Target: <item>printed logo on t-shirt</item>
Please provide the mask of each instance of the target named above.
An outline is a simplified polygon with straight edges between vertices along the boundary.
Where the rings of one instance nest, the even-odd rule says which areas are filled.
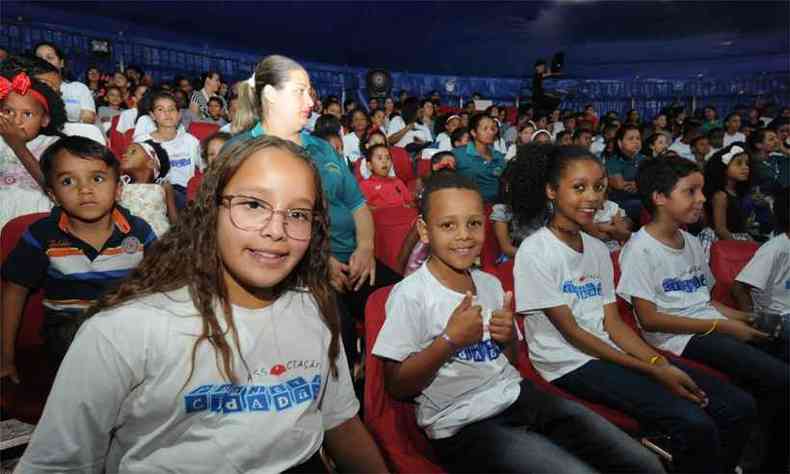
[[[464,348],[460,350],[456,353],[456,357],[462,360],[469,361],[479,362],[494,361],[501,355],[501,350],[495,341],[489,339]]]
[[[321,375],[317,373],[309,383],[304,377],[292,378],[282,383],[270,385],[243,385],[225,384],[219,385],[211,384],[199,386],[184,396],[186,413],[192,413],[204,411],[229,414],[243,412],[268,411],[282,412],[316,400],[320,394],[321,386]]]
[[[669,278],[662,281],[662,288],[664,292],[676,292],[678,291],[688,293],[694,293],[699,289],[706,286],[706,278],[704,274],[699,274],[687,279]]]
[[[571,280],[567,280],[562,283],[561,290],[563,293],[575,295],[578,299],[583,300],[593,297],[602,295],[602,283],[597,277],[583,276],[579,278]]]
[[[170,161],[171,167],[183,167],[188,166],[191,164],[191,160],[188,158],[184,158],[186,159],[180,159],[172,160]]]

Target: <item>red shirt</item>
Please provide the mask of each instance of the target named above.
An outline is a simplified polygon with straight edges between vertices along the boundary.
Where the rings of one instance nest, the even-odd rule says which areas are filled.
[[[406,185],[398,177],[380,177],[375,175],[360,183],[361,190],[365,197],[368,204],[375,208],[396,207],[405,206],[412,202],[412,196]]]

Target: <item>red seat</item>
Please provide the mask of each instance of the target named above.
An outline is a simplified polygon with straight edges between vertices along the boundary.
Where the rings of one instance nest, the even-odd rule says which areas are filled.
[[[517,107],[511,106],[506,108],[507,111],[506,122],[510,124],[516,124],[518,117],[518,111]]]
[[[400,178],[404,183],[408,183],[416,178],[411,157],[405,148],[392,146],[390,150],[391,157],[396,176]]]
[[[195,174],[188,182],[186,191],[187,195],[188,202],[194,201],[204,176],[202,172],[198,171]]]
[[[202,122],[191,122],[189,127],[188,132],[200,141],[202,142],[204,139],[210,136],[218,131],[220,127],[216,123]]]
[[[397,258],[405,240],[407,235],[414,225],[417,219],[418,212],[415,208],[405,207],[392,207],[390,208],[379,208],[372,211],[375,229],[375,255],[380,261],[399,273]]]
[[[361,173],[361,164],[364,159],[365,158],[360,157],[360,158],[356,160],[353,164],[353,172],[354,176],[357,181],[358,182],[362,182],[364,179]]]
[[[127,148],[133,141],[134,128],[127,130],[123,133],[121,133],[116,129],[119,122],[120,114],[112,118],[110,129],[108,135],[108,146],[115,156],[120,161],[125,153]]]
[[[385,319],[385,305],[392,286],[376,290],[368,299],[365,310],[365,335],[366,333],[364,404],[364,421],[382,451],[385,458],[393,472],[406,473],[441,473],[446,472],[439,464],[428,440],[416,422],[414,404],[396,400],[389,396],[383,386],[383,360],[373,355],[373,349],[376,339]]]
[[[712,299],[734,308],[737,306],[732,297],[731,290],[737,276],[743,268],[751,259],[759,247],[758,243],[751,241],[727,240],[719,240],[712,244],[710,252],[710,267],[716,281],[711,295]]]
[[[431,160],[425,159],[420,159],[417,163],[417,175],[420,177],[425,177],[430,175],[432,171]]]
[[[3,418],[12,417],[31,423],[36,423],[40,417],[54,377],[54,371],[49,365],[44,349],[41,334],[43,319],[42,290],[30,293],[25,305],[16,342],[15,362],[21,383],[18,385],[3,379],[0,401],[0,408]],[[47,216],[48,212],[18,216],[7,223],[0,234],[0,255],[3,262],[7,258],[29,225]]]

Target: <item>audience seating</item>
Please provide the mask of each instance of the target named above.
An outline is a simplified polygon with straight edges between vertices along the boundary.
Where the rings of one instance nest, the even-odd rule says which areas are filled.
[[[407,207],[393,207],[389,208],[379,208],[372,211],[375,229],[375,255],[380,261],[398,273],[401,273],[397,263],[397,258],[399,253],[408,234],[417,220],[418,212],[415,208]]]
[[[711,295],[712,299],[734,308],[738,307],[731,295],[731,290],[737,276],[743,268],[750,260],[759,247],[758,243],[751,241],[727,240],[719,240],[712,244],[710,252],[710,267],[716,281]]]
[[[396,473],[441,473],[446,472],[439,464],[427,438],[416,422],[414,403],[395,400],[389,396],[384,387],[383,376],[383,361],[372,353],[378,334],[385,320],[385,305],[392,287],[385,287],[375,291],[368,299],[365,312],[365,331],[366,337],[364,403],[364,421],[380,448],[390,468]]]
[[[110,128],[108,134],[108,146],[117,159],[121,160],[130,144],[133,143],[134,128],[127,130],[123,133],[119,132],[117,128],[119,121],[120,115],[117,115],[112,118]]]
[[[40,290],[29,295],[24,310],[16,342],[16,363],[20,381],[19,386],[8,379],[3,380],[0,398],[0,408],[3,418],[16,418],[29,423],[36,423],[40,417],[54,377],[54,370],[49,366],[48,359],[44,351],[41,333],[43,318],[42,291]],[[49,213],[37,213],[16,217],[7,223],[0,234],[0,253],[4,262],[29,225],[47,216]]]
[[[220,127],[215,123],[194,121],[189,124],[188,132],[201,142],[206,138],[218,131]]]

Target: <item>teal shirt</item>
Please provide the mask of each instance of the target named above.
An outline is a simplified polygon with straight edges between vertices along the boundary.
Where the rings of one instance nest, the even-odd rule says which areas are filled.
[[[355,221],[352,214],[365,204],[365,200],[359,188],[357,183],[345,161],[328,142],[313,136],[303,130],[300,134],[303,147],[318,169],[323,189],[324,196],[329,207],[330,229],[330,249],[333,256],[343,263],[347,263],[357,246]],[[259,122],[252,129],[235,136],[225,145],[262,136],[265,132]]]
[[[612,177],[618,175],[622,176],[625,181],[635,181],[638,166],[646,157],[640,153],[637,154],[633,159],[628,159],[619,154],[607,160],[606,161],[606,169],[608,176]]]
[[[478,152],[473,142],[471,142],[464,147],[453,148],[452,152],[456,160],[456,172],[468,178],[477,184],[486,203],[493,203],[497,201],[499,192],[500,181],[500,177],[505,168],[506,162],[503,154],[491,148],[492,160],[485,160]]]

